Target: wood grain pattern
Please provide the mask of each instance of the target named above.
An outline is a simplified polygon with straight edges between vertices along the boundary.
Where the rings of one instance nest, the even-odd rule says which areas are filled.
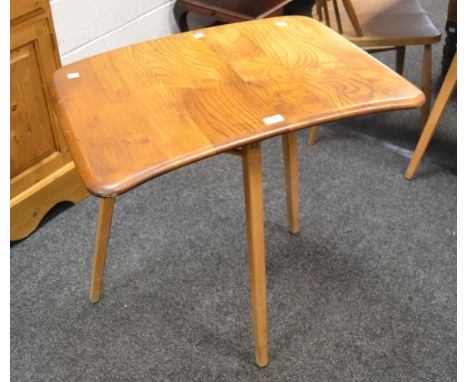
[[[68,163],[62,166],[57,170],[48,174],[20,193],[10,199],[10,240],[19,240],[24,238],[32,232],[51,208],[60,202],[67,201],[77,204],[89,195],[87,191],[84,187],[72,161],[68,161]]]
[[[31,42],[11,52],[10,61],[10,74],[11,78],[10,95],[10,120],[13,127],[10,131],[10,177],[13,177],[55,151],[56,149],[52,126],[43,87],[39,65],[33,40]]]
[[[419,107],[425,100],[421,91],[360,49],[322,24],[307,17],[289,16],[220,26],[203,30],[204,38],[194,38],[191,32],[151,41],[105,53],[67,66],[55,73],[51,88],[59,118],[77,168],[87,188],[95,195],[107,197],[118,195],[154,177],[195,161],[254,142],[299,129],[348,117],[383,111]],[[268,126],[263,118],[281,114],[285,120]],[[68,79],[66,74],[78,72],[80,78]],[[285,22],[286,26],[278,26],[277,22]]]
[[[39,162],[25,170],[10,180],[10,199],[15,197],[51,174],[72,161],[69,153],[62,154],[54,151],[54,153],[39,161]]]
[[[55,204],[64,201],[78,202],[88,195],[77,172],[65,144],[64,138],[57,124],[47,87],[53,73],[60,65],[54,37],[54,29],[47,0],[12,0],[10,4],[10,131],[10,240],[23,239],[37,227],[40,221]]]
[[[431,72],[431,45],[439,41],[441,35],[417,0],[377,0],[373,1],[363,0],[333,0],[335,12],[327,17],[322,16],[327,14],[330,0],[319,0],[312,10],[312,17],[323,22],[328,26],[339,33],[358,46],[370,52],[376,52],[396,49],[396,73],[403,74],[406,45],[420,45],[424,46],[422,74],[422,88],[426,97],[426,101],[421,110],[421,120],[423,126],[426,121],[430,109],[432,81]],[[308,140],[310,147],[315,144],[318,129],[316,125],[311,129]]]
[[[49,5],[47,0],[10,0],[10,20],[14,20],[25,16],[30,15],[34,12],[45,12],[49,10]]]
[[[256,362],[259,367],[264,367],[268,365],[268,334],[267,311],[266,267],[265,256],[264,229],[263,192],[261,151],[260,144],[254,143],[242,147],[242,155],[243,170],[247,236],[249,259],[250,278],[252,302],[253,330],[255,340]]]

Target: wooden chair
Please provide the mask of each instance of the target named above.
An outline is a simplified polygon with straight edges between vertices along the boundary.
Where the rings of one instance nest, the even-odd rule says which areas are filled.
[[[418,167],[423,156],[437,127],[443,112],[455,87],[457,80],[457,55],[456,53],[447,73],[438,96],[437,97],[432,110],[418,142],[415,151],[406,171],[405,178],[409,180],[413,177],[415,172]]]
[[[421,109],[422,126],[424,125],[430,113],[432,84],[432,44],[439,42],[441,35],[417,0],[317,0],[312,10],[312,17],[322,22],[358,46],[369,52],[396,50],[396,70],[399,74],[403,73],[406,46],[413,45],[422,45],[424,48],[422,68],[422,89],[426,96],[426,102]],[[313,145],[317,134],[318,126],[312,127],[308,141],[309,145]]]

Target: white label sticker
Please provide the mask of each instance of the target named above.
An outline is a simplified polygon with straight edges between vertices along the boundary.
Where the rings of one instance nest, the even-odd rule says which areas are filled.
[[[263,122],[267,125],[269,125],[285,121],[284,117],[281,115],[279,114],[268,117],[264,118],[263,117]]]
[[[284,21],[278,21],[280,22],[276,22],[275,25],[280,27],[284,27],[288,26],[288,23]]]
[[[201,32],[199,32],[194,34],[193,33],[192,37],[197,39],[205,37],[205,34]]]
[[[69,79],[73,79],[81,77],[80,76],[79,72],[74,72],[76,73],[71,73],[67,74],[67,78]]]

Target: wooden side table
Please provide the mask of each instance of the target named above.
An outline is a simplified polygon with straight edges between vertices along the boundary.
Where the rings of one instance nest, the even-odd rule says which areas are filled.
[[[210,16],[216,16],[218,22],[223,23],[228,23],[258,19],[282,15],[284,7],[293,0],[177,0],[173,10],[175,18],[180,30],[184,32],[189,30],[187,23],[187,14],[191,11]]]
[[[276,136],[282,136],[285,167],[286,192],[290,232],[299,231],[299,187],[296,130],[349,117],[385,111],[420,107],[425,101],[424,94],[416,87],[322,24],[307,17],[291,16],[224,25],[146,42],[105,53],[68,65],[55,73],[51,88],[56,109],[78,171],[89,191],[100,198],[100,202],[90,295],[92,302],[99,302],[114,204],[116,197],[157,176],[214,155],[231,152],[242,157],[249,265],[250,271],[256,362],[261,367],[268,365],[268,338],[262,178],[261,141]]]

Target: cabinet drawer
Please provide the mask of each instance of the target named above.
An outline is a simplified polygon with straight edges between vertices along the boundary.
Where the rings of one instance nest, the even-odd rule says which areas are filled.
[[[44,12],[48,10],[48,4],[47,0],[10,0],[10,20],[13,20],[31,13],[35,11],[44,11]]]

